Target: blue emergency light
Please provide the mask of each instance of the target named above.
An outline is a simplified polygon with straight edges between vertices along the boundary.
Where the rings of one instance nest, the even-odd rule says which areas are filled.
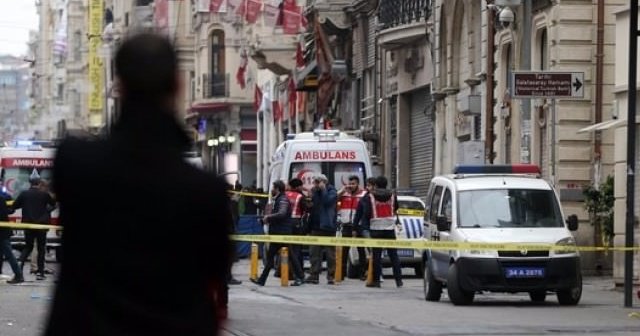
[[[516,164],[512,165],[457,165],[454,169],[454,174],[541,174],[540,168],[536,165],[530,164]]]

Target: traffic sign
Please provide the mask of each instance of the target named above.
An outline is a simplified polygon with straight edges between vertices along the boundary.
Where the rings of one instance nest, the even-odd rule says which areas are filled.
[[[511,90],[513,98],[584,98],[584,72],[550,72],[542,71],[538,72],[526,71],[514,71],[512,78],[512,85]]]

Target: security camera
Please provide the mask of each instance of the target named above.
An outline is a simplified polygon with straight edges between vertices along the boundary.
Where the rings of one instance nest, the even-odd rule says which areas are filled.
[[[503,27],[508,27],[511,23],[515,21],[515,14],[511,8],[507,7],[505,7],[500,11],[499,16],[499,20]]]

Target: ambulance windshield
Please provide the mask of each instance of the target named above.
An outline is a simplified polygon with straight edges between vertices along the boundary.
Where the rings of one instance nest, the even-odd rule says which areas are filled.
[[[366,177],[365,167],[363,162],[297,162],[291,164],[290,174],[289,178],[298,178],[303,181],[305,190],[310,190],[312,186],[313,177],[321,173],[327,176],[330,182],[336,189],[340,189],[343,186],[348,184],[348,180],[351,175],[359,176],[360,180],[360,185],[363,189]]]

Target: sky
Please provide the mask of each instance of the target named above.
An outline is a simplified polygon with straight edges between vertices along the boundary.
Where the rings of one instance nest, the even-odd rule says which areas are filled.
[[[38,30],[38,22],[39,20],[35,4],[36,0],[0,0],[0,54],[11,54],[17,56],[22,56],[27,54],[27,44],[29,37],[29,30]]]

